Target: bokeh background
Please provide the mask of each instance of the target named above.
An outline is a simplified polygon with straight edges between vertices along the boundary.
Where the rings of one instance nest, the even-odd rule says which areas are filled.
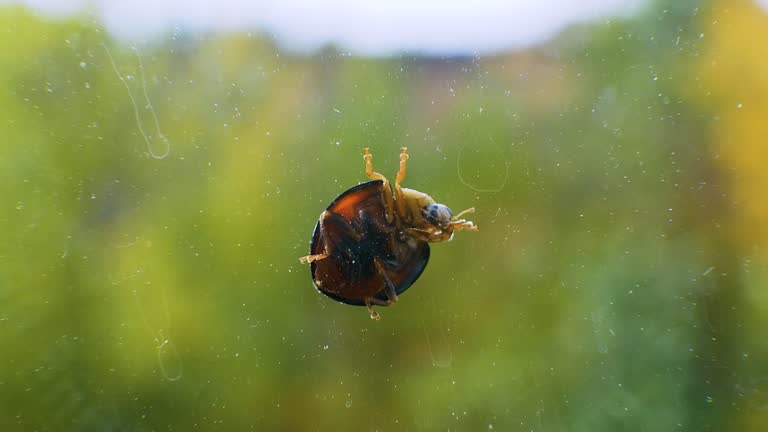
[[[657,0],[603,17],[570,23],[538,39],[502,47],[420,47],[419,42],[374,50],[308,38],[317,47],[293,46],[277,32],[177,25],[151,33],[122,31],[136,17],[103,16],[72,7],[63,13],[5,1],[0,16],[0,431],[186,431],[243,430],[764,431],[768,422],[768,200],[768,13],[763,2],[748,0],[679,1]],[[378,171],[394,176],[401,145],[411,153],[407,184],[456,210],[474,206],[479,233],[458,233],[452,242],[433,245],[431,263],[419,281],[374,323],[363,308],[340,305],[317,293],[298,257],[306,254],[317,215],[342,191],[365,180],[362,149],[371,146]],[[540,10],[546,16],[569,8]]]

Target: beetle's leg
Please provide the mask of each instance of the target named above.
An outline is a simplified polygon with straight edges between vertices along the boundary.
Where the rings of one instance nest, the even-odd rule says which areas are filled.
[[[300,263],[305,264],[307,264],[327,258],[330,255],[324,254],[316,254],[314,255],[310,255],[299,258]]]
[[[431,242],[433,238],[432,233],[426,230],[421,229],[417,228],[406,228],[405,231],[409,233],[409,234],[417,239],[422,241]]]
[[[337,238],[341,239],[350,238],[357,242],[359,242],[362,238],[359,232],[344,218],[338,214],[327,210],[322,213],[319,221],[320,225],[320,232],[325,233],[324,237],[328,237],[329,234],[338,234],[333,236],[334,241]]]
[[[388,300],[384,300],[374,297],[368,297],[364,299],[366,305],[372,319],[377,320],[381,319],[380,315],[373,309],[373,305],[384,306],[388,306],[396,303],[398,300],[395,287],[392,281],[388,275],[384,266],[377,257],[374,260],[374,264],[377,270],[382,276],[384,280],[384,290]]]
[[[374,302],[378,301],[382,301],[380,300],[372,297],[368,297],[364,299],[367,309],[370,315],[371,319],[377,320],[377,321],[381,319],[380,315],[373,309],[373,304],[380,304]]]
[[[382,180],[387,184],[387,180],[385,176],[377,172],[373,171],[372,159],[372,155],[369,150],[369,148],[364,148],[364,159],[366,163],[366,174],[370,179],[375,180]]]
[[[364,148],[364,157],[366,164],[366,173],[367,177],[373,180],[382,180],[384,189],[383,190],[385,202],[385,216],[388,223],[394,222],[394,201],[392,191],[389,185],[389,183],[385,176],[377,172],[373,171],[372,158],[369,148]]]
[[[475,208],[473,207],[462,211],[458,214],[453,217],[451,223],[453,226],[454,230],[461,231],[459,230],[478,231],[479,229],[473,222],[462,219],[458,219],[462,216],[468,214],[475,213]]]
[[[399,170],[396,177],[395,185],[396,189],[399,189],[399,185],[404,181],[406,174],[406,164],[409,157],[406,147],[403,147],[400,156],[400,161]]]
[[[385,293],[388,299],[385,305],[389,305],[394,304],[398,301],[398,298],[394,284],[388,275],[386,270],[383,265],[378,258],[374,258],[374,264],[377,270],[382,276],[385,282]]]
[[[462,211],[458,214],[453,217],[452,219],[453,221],[457,221],[460,217],[466,214],[476,213],[475,212],[475,208],[473,207]]]
[[[455,221],[451,223],[455,231],[467,230],[470,231],[479,231],[479,229],[472,221],[462,220]]]
[[[359,232],[345,219],[339,215],[326,210],[321,215],[319,219],[322,247],[322,253],[309,255],[298,259],[303,265],[324,259],[331,255],[333,250],[339,250],[343,251],[343,245],[344,241],[350,239],[358,243],[361,239]]]
[[[403,147],[400,156],[400,166],[396,177],[395,186],[395,209],[401,219],[409,223],[411,220],[410,215],[407,209],[407,204],[409,201],[406,197],[404,192],[400,185],[406,177],[406,164],[409,157],[407,153],[407,148]]]
[[[387,306],[393,303],[389,301],[385,301],[375,297],[367,297],[363,299],[365,303],[371,318],[378,321],[382,318],[380,316],[373,308],[374,305],[381,306]]]

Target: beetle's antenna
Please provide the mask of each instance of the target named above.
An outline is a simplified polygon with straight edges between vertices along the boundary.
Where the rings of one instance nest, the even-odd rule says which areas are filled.
[[[467,209],[454,216],[452,219],[454,221],[458,220],[461,216],[468,214],[475,213],[475,208],[473,207],[468,209]]]

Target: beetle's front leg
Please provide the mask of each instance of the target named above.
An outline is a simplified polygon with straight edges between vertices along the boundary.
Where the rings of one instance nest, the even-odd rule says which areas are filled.
[[[459,219],[462,215],[468,214],[475,213],[475,208],[473,207],[462,211],[453,217],[451,224],[456,231],[464,230],[473,231],[478,231],[479,229],[473,222],[463,219]]]
[[[417,228],[406,228],[405,231],[411,236],[421,241],[428,242],[432,242],[434,237],[433,233],[429,231]]]
[[[468,231],[479,231],[479,227],[478,227],[471,221],[464,220],[462,219],[463,220],[458,220],[451,223],[455,231],[467,230]]]

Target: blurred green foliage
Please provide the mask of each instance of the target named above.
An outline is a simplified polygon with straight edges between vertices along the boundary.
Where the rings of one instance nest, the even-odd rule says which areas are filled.
[[[718,102],[707,98],[707,91],[727,92],[727,82],[698,88],[701,60],[710,43],[701,33],[717,13],[677,2],[660,3],[639,17],[575,28],[543,47],[491,58],[354,58],[331,48],[309,57],[287,55],[262,36],[172,34],[155,44],[134,48],[114,41],[89,19],[46,21],[18,8],[0,9],[0,110],[0,227],[0,430],[343,430],[698,431],[757,430],[768,421],[768,351],[763,334],[767,301],[760,293],[768,280],[763,240],[740,236],[742,205],[763,196],[733,195],[741,170],[720,163]],[[364,309],[337,304],[313,290],[308,269],[301,265],[318,214],[342,191],[365,180],[361,148],[371,146],[377,170],[393,176],[400,146],[408,146],[411,156],[406,186],[424,191],[455,210],[475,206],[479,233],[459,233],[451,243],[434,245],[428,270],[395,307],[379,309],[384,320],[373,323]]]

